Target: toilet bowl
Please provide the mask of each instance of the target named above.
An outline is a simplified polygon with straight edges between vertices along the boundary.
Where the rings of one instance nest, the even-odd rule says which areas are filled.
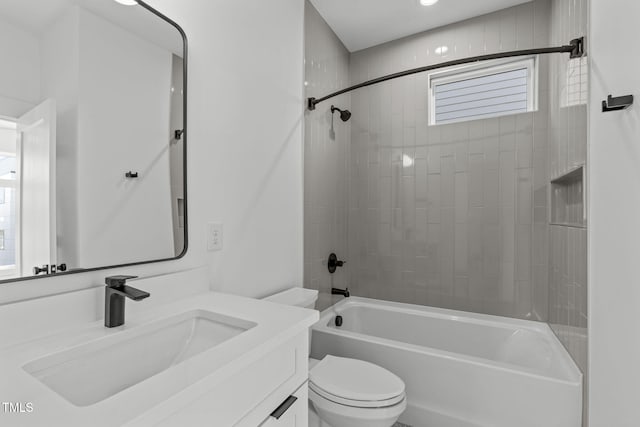
[[[310,361],[309,384],[309,399],[319,417],[331,427],[391,427],[397,420],[406,408],[405,384],[401,379],[387,370],[374,364],[360,360],[327,355],[322,361]]]
[[[326,355],[322,360],[309,359],[309,400],[319,418],[323,421],[322,427],[391,427],[407,407],[404,382],[391,372],[377,365],[361,360]],[[309,308],[313,308],[319,292],[300,288],[294,288],[264,299],[272,302]]]

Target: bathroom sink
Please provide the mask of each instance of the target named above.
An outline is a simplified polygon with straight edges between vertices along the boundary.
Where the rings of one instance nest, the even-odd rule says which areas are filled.
[[[176,316],[121,331],[104,338],[89,342],[67,350],[47,356],[24,365],[23,369],[75,406],[88,406],[104,400],[128,388],[214,347],[256,326],[256,323],[203,310],[192,310]]]

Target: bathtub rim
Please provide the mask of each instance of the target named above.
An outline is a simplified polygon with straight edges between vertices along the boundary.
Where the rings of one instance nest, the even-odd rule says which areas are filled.
[[[487,367],[521,375],[572,386],[583,387],[583,375],[558,338],[547,323],[492,315],[434,307],[388,301],[353,296],[344,299],[322,311],[318,322],[312,326],[312,330],[362,341],[374,342],[397,349],[413,351],[427,355],[445,358],[451,360],[463,360],[468,363],[478,366]],[[517,328],[524,329],[544,335],[551,341],[554,352],[559,356],[566,375],[562,377],[547,375],[531,368],[506,362],[502,362],[480,357],[397,341],[345,330],[341,330],[328,326],[330,318],[340,314],[340,310],[358,306],[373,307],[386,310],[424,316],[428,315],[442,319],[478,324],[507,329]]]

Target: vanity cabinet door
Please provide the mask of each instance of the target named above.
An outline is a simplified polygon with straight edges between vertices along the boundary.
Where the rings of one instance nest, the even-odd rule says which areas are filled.
[[[286,408],[283,412],[277,413],[277,410],[258,427],[308,427],[308,386],[305,382],[292,396],[296,398],[295,402]],[[276,418],[272,415],[279,416],[279,418]]]

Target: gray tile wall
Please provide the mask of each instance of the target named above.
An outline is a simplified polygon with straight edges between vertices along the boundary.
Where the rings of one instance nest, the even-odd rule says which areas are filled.
[[[578,216],[588,183],[571,180],[555,199],[550,194],[550,181],[586,163],[587,125],[586,93],[588,68],[586,60],[571,61],[564,55],[540,56],[539,110],[534,113],[441,126],[427,126],[427,76],[417,75],[364,89],[333,101],[352,109],[353,117],[349,123],[335,122],[333,138],[328,103],[306,117],[305,165],[305,286],[327,293],[331,286],[350,286],[355,295],[547,321],[585,374],[587,367],[587,218]],[[307,2],[306,65],[308,96],[327,93],[354,83],[404,69],[462,57],[499,51],[566,44],[570,39],[587,34],[588,0],[536,0],[536,1],[354,53],[350,55],[312,6]],[[349,263],[332,278],[325,269],[328,252],[335,251]],[[570,220],[564,225],[558,212],[567,207]],[[437,55],[436,47],[448,46],[447,54]]]
[[[423,74],[396,80],[352,93],[353,117],[351,131],[351,196],[349,210],[349,255],[351,288],[357,295],[500,315],[546,320],[548,261],[547,188],[548,58],[541,59],[539,112],[438,126],[428,126],[427,75]],[[381,45],[351,54],[351,83],[397,71],[463,57],[508,50],[548,46],[549,1],[537,1]],[[440,46],[448,46],[445,54],[434,53]]]
[[[351,135],[350,122],[344,123],[336,115],[332,131],[331,103],[324,103],[319,105],[316,111],[306,113],[305,121],[304,162],[305,166],[304,207],[304,229],[305,233],[304,262],[304,287],[321,290],[321,307],[330,303],[328,296],[331,286],[346,287],[348,266],[337,271],[333,276],[329,274],[326,267],[328,255],[333,251],[343,258],[347,256],[347,204],[349,179],[348,174]],[[305,63],[306,97],[320,96],[347,86],[349,82],[349,53],[308,0],[305,4]],[[346,94],[331,101],[340,107],[350,109],[350,95]]]
[[[588,182],[570,180],[562,191],[567,195],[552,206],[554,223],[563,225],[550,225],[550,263],[548,301],[548,320],[552,328],[585,375],[585,398],[588,392],[587,351],[587,228],[588,220],[584,208]],[[586,164],[587,142],[587,110],[588,64],[587,59],[569,61],[566,57],[552,56],[551,61],[549,140],[550,179],[554,179]],[[550,28],[550,44],[563,44],[573,38],[588,35],[588,0],[554,0],[551,5]],[[565,215],[556,213],[561,206],[565,205]],[[585,402],[584,425],[588,424]]]

